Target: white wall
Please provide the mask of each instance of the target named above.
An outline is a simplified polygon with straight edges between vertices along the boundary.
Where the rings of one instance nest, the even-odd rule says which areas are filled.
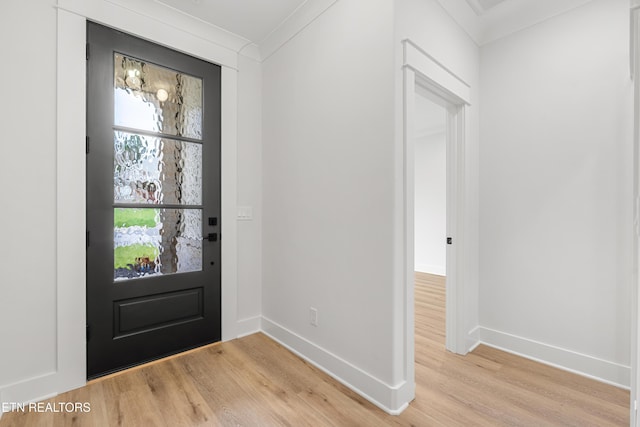
[[[477,46],[464,30],[452,19],[436,0],[395,0],[396,83],[396,124],[401,129],[402,119],[402,76],[401,69],[402,59],[401,40],[410,39],[424,51],[470,86],[471,96],[471,106],[467,109],[466,150],[464,154],[465,182],[466,191],[463,202],[464,210],[465,248],[466,252],[465,257],[466,264],[462,268],[466,274],[461,279],[464,283],[463,295],[458,308],[463,314],[463,326],[467,333],[465,348],[468,350],[476,344],[478,338],[474,333],[478,323],[478,177],[479,87],[479,50]]]
[[[483,341],[623,385],[628,385],[632,227],[632,86],[629,76],[629,5],[627,0],[596,0],[586,5],[481,48],[481,84],[482,100],[480,184],[480,283],[480,334]]]
[[[447,162],[446,129],[447,113],[446,109],[425,96],[420,92],[416,92],[415,96],[414,145],[414,173],[414,261],[415,271],[446,276],[447,198]]]
[[[393,139],[394,135],[393,36],[393,2],[389,0],[340,0],[263,63],[263,201],[264,217],[263,250],[263,328],[268,333],[389,409],[398,409],[393,402],[394,387],[403,380],[394,373],[392,308],[393,284]],[[316,328],[309,323],[309,307],[318,309],[319,324]]]
[[[415,164],[415,212],[414,216],[415,220],[415,270],[421,272],[440,275],[446,275],[446,153],[446,138],[443,124],[443,131],[430,135],[416,138],[414,154]],[[441,108],[444,122],[445,109]]]
[[[0,387],[17,382],[24,378],[47,374],[56,370],[56,164],[56,97],[56,13],[54,0],[41,0],[34,2],[11,1],[3,2],[0,18],[0,35],[4,41],[13,40],[13,43],[3,43],[1,49],[4,67],[0,67],[0,75],[5,83],[3,93],[7,102],[2,103],[3,157],[6,161],[0,170],[2,209],[3,236],[0,251],[0,269],[3,273],[0,289]]]
[[[261,64],[250,58],[238,56],[238,160],[238,206],[252,208],[253,219],[249,221],[238,221],[238,329],[237,334],[242,335],[260,330],[260,322],[262,295],[262,139],[261,129],[262,105],[261,99],[262,85]]]

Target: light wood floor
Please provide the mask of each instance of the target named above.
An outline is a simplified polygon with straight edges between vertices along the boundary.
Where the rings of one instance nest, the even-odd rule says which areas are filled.
[[[360,397],[261,334],[207,347],[95,381],[84,387],[58,396],[50,402],[90,402],[92,412],[70,414],[6,413],[0,421],[0,426],[185,426],[208,425],[239,426],[553,426],[628,426],[629,392],[482,346],[463,358],[444,350],[444,280],[436,276],[417,274],[416,279],[416,369],[417,391],[415,401],[398,417],[389,416]]]

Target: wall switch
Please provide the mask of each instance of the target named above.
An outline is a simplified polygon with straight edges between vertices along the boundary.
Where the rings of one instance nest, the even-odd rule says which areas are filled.
[[[316,308],[310,307],[310,324],[317,327],[318,325],[318,312]]]
[[[250,206],[238,206],[237,211],[237,220],[249,221],[253,219],[253,208]]]

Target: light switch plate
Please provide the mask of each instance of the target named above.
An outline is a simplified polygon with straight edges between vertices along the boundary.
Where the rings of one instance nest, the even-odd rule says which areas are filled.
[[[250,206],[238,206],[237,211],[237,220],[249,221],[253,219],[253,208]]]

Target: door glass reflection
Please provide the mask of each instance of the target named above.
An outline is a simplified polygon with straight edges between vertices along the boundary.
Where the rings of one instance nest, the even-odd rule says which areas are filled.
[[[131,208],[114,208],[114,280],[120,280],[202,270],[202,211],[198,209]]]
[[[114,58],[114,107],[115,125],[130,128],[198,139],[202,139],[202,79],[181,73],[170,69],[115,53]]]
[[[202,203],[202,144],[114,131],[114,202],[119,203],[170,204],[199,205]]]
[[[198,140],[202,140],[202,79],[115,52],[114,57],[114,138],[113,143],[114,211],[114,279],[118,281],[130,279],[202,270],[202,144]],[[175,205],[186,205],[182,209]],[[153,136],[155,132],[163,135]]]

